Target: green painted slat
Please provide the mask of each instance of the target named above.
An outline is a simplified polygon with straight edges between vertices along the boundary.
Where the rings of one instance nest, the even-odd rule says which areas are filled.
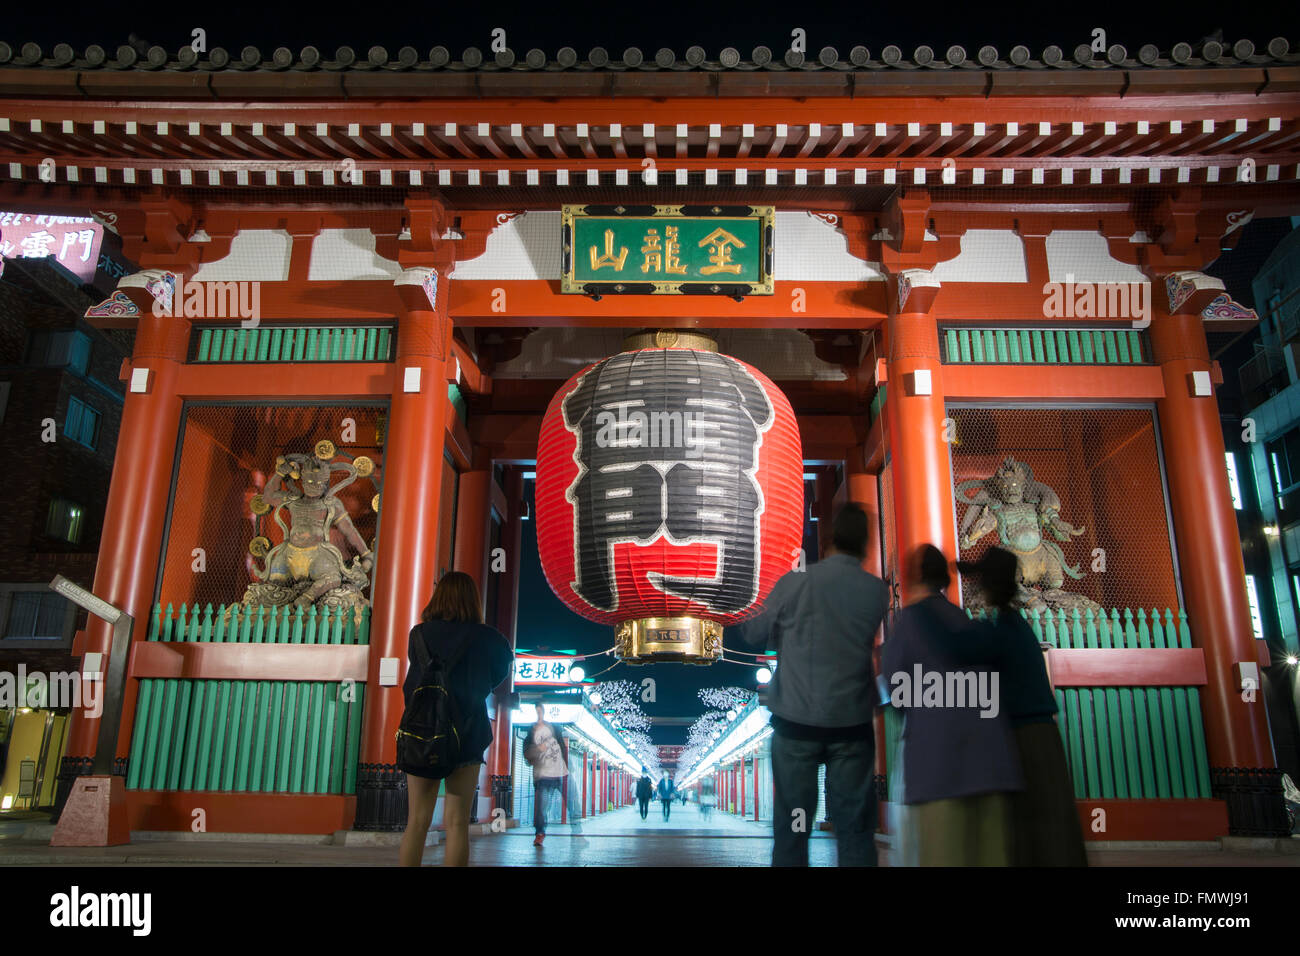
[[[361,717],[364,712],[365,684],[357,681],[353,686],[354,699],[349,705],[347,736],[347,744],[345,751],[343,782],[343,792],[350,795],[355,793],[361,724]]]
[[[1104,689],[1105,713],[1109,731],[1109,746],[1113,769],[1115,796],[1120,799],[1126,799],[1130,797],[1127,757],[1131,751],[1126,745],[1130,725],[1121,719],[1121,700],[1118,688],[1108,687]],[[1111,649],[1122,646],[1123,637],[1116,610],[1108,620],[1103,610],[1099,615],[1099,644],[1102,649]]]
[[[288,694],[285,681],[273,681],[271,685],[271,699],[269,707],[269,733],[265,749],[265,758],[260,789],[267,791],[277,790],[281,732],[285,703]]]
[[[1031,339],[1033,361],[1040,364],[1046,362],[1046,355],[1044,341],[1044,335],[1042,330],[1035,329],[1030,333]]]
[[[1198,789],[1197,770],[1191,731],[1191,723],[1189,714],[1186,687],[1171,688],[1179,744],[1180,762],[1184,792],[1187,797],[1196,797]]]
[[[1057,338],[1059,332],[1051,330],[1047,330],[1043,337],[1043,341],[1045,360],[1046,364],[1060,364],[1060,359],[1058,358],[1057,345]]]
[[[387,328],[382,328],[378,330],[377,338],[376,353],[377,360],[386,362],[392,359],[390,346],[391,336],[391,330]]]
[[[1010,352],[1008,340],[1007,330],[1003,329],[995,330],[995,338],[998,358],[1001,363],[1008,363],[1010,359]]]
[[[1007,359],[1011,364],[1018,364],[1022,362],[1020,343],[1020,338],[1014,329],[1008,333],[1004,333],[1006,343]]]
[[[306,335],[307,341],[304,358],[309,361],[316,361],[319,357],[318,346],[319,330],[315,328],[309,328]]]
[[[256,352],[256,361],[265,363],[268,359],[270,344],[269,330],[255,330],[252,334],[255,342]]]
[[[949,363],[954,363],[960,361],[959,355],[958,336],[957,330],[948,328],[945,332],[945,360]]]
[[[1029,330],[1023,329],[1019,331],[1021,361],[1026,364],[1035,362],[1032,346],[1031,334]]]
[[[166,790],[177,790],[180,785],[190,725],[194,722],[191,711],[195,680],[184,679],[180,681],[171,754],[168,764],[169,768],[165,783]],[[210,628],[213,609],[210,603],[204,608],[202,617],[199,616],[199,608],[194,608],[195,616],[189,628],[180,634],[180,640],[187,642],[197,642],[204,628]]]
[[[1091,690],[1084,688],[1079,691],[1080,722],[1087,787],[1086,796],[1095,798],[1101,796],[1101,790],[1097,749],[1096,720],[1094,712],[1094,699]]]
[[[1085,330],[1079,334],[1081,349],[1081,361],[1085,364],[1094,364],[1094,341],[1093,336],[1089,331]]]
[[[222,341],[221,344],[221,362],[231,362],[236,342],[236,337],[233,330],[225,330],[214,334],[221,336]]]
[[[165,708],[166,680],[157,680],[149,711],[142,767],[141,786],[145,789],[155,789],[157,746],[160,734],[162,716]],[[158,640],[169,643],[174,625],[174,607],[169,603],[164,614]]]
[[[154,679],[147,678],[142,680],[137,699],[136,713],[132,734],[132,740],[128,762],[126,786],[131,789],[138,789],[144,758],[144,750],[148,732],[148,720],[153,692]],[[160,635],[162,609],[160,604],[155,604],[154,613],[147,636],[148,641],[157,641]]]
[[[1120,364],[1132,364],[1134,360],[1130,350],[1130,331],[1121,331],[1115,336],[1118,356]]]
[[[196,362],[207,362],[212,344],[212,331],[208,329],[203,329],[200,333],[196,357]]]
[[[270,331],[270,342],[268,351],[271,361],[283,361],[282,345],[283,337],[283,329],[276,327]]]
[[[981,330],[974,330],[971,334],[972,361],[976,363],[985,363],[985,359],[984,340],[985,336]]]
[[[289,790],[291,764],[290,763],[292,745],[294,738],[294,729],[298,708],[298,682],[286,680],[285,685],[283,709],[282,713],[283,725],[277,757],[276,791],[284,792]]]
[[[1078,330],[1067,330],[1067,338],[1069,349],[1070,363],[1078,363],[1082,362],[1082,350],[1080,342],[1080,334]]]

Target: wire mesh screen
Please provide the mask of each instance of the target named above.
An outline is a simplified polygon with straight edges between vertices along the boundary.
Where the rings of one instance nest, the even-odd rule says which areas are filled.
[[[1025,605],[1089,609],[1091,601],[1103,608],[1178,608],[1179,601],[1153,410],[1146,408],[992,408],[948,407],[955,429],[951,455],[961,558],[976,561],[994,543],[1017,553]],[[968,607],[979,601],[970,581],[963,580],[963,601]]]
[[[240,603],[275,604],[260,574],[267,573],[296,593],[310,581],[325,582],[326,574],[340,573],[340,588],[321,594],[324,602],[349,585],[368,598],[368,580],[345,578],[364,548],[373,551],[382,478],[385,408],[377,405],[308,406],[191,405],[187,410],[158,600],[164,605]],[[278,457],[298,466],[299,476],[277,480]],[[321,498],[305,495],[303,480],[321,479]],[[338,503],[327,517],[318,506],[300,507],[333,497]],[[293,547],[275,551],[288,534]],[[333,462],[327,473],[317,464],[323,459]]]

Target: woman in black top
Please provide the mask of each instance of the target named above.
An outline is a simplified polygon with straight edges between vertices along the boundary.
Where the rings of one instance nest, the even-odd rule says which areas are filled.
[[[446,838],[445,866],[468,865],[468,827],[471,804],[483,756],[494,735],[485,704],[486,697],[509,676],[514,654],[503,634],[483,624],[478,587],[469,575],[454,571],[443,575],[422,615],[422,623],[411,629],[408,673],[402,689],[407,704],[421,680],[413,642],[424,639],[429,651],[446,660],[465,645],[464,653],[447,676],[449,690],[458,708],[465,761],[446,778],[443,820]],[[400,863],[404,866],[419,866],[438,797],[440,781],[407,772],[408,822],[400,847]]]

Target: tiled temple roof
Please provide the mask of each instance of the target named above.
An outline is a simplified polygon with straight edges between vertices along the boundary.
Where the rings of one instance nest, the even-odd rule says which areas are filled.
[[[339,47],[330,58],[311,45],[296,53],[282,46],[267,56],[255,46],[245,46],[236,56],[218,46],[200,54],[187,45],[174,54],[157,45],[121,45],[112,53],[94,44],[79,54],[67,43],[58,43],[48,54],[35,42],[17,47],[0,41],[0,68],[22,67],[53,70],[213,71],[270,72],[360,71],[482,73],[504,71],[536,72],[655,71],[794,71],[1055,70],[1221,68],[1300,64],[1300,56],[1285,38],[1276,37],[1261,50],[1245,38],[1230,44],[1209,38],[1195,45],[1181,41],[1165,52],[1153,44],[1145,44],[1132,55],[1123,45],[1112,44],[1103,55],[1080,43],[1071,52],[1052,44],[1036,56],[1024,45],[1015,46],[1005,55],[993,46],[982,46],[972,58],[963,47],[952,45],[941,55],[925,44],[906,54],[896,45],[885,46],[877,55],[864,46],[854,46],[845,58],[833,47],[823,47],[815,56],[788,50],[779,55],[763,45],[755,48],[746,61],[735,47],[724,48],[712,60],[704,48],[692,45],[682,57],[666,47],[649,57],[633,46],[616,57],[596,46],[583,58],[571,47],[562,48],[552,57],[541,49],[531,49],[521,58],[509,49],[487,54],[475,47],[466,48],[456,60],[445,46],[435,46],[425,55],[407,45],[394,55],[382,46],[371,47],[362,58],[350,47]]]

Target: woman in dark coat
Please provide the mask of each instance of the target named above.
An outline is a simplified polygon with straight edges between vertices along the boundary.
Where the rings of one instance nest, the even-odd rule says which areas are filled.
[[[447,676],[448,689],[457,706],[462,737],[461,752],[465,761],[445,779],[443,821],[446,839],[445,866],[468,865],[468,823],[478,775],[494,733],[484,700],[509,676],[514,654],[506,638],[498,631],[483,624],[478,587],[468,574],[452,571],[442,577],[422,615],[422,622],[410,631],[408,655],[409,667],[403,690],[407,704],[422,679],[414,642],[424,640],[429,651],[445,660],[464,650]],[[439,780],[408,773],[408,823],[400,847],[400,865],[419,866],[439,794]]]
[[[1012,799],[1012,864],[1018,866],[1087,866],[1087,859],[1069,769],[1055,716],[1058,710],[1038,640],[1018,609],[1011,606],[1018,590],[1016,556],[1000,548],[990,548],[977,563],[959,562],[959,569],[974,576],[988,604],[998,609],[995,622],[987,624],[1000,655],[1002,698],[1017,744],[1026,788]]]
[[[1011,799],[1022,786],[1011,727],[1000,710],[996,672],[989,661],[961,660],[968,645],[979,640],[978,626],[943,595],[951,580],[945,555],[932,545],[923,545],[910,556],[909,571],[918,598],[898,613],[882,650],[881,672],[893,705],[905,711],[902,745],[903,810],[895,836],[901,862],[924,866],[1005,866],[1011,863],[1009,824]],[[929,699],[919,685],[940,680],[939,687],[956,687],[960,678],[965,689],[983,688],[970,699]]]

